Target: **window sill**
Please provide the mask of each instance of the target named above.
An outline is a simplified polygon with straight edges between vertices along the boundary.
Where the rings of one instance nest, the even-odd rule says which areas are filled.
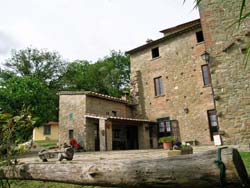
[[[197,46],[205,43],[205,41],[201,41],[203,42],[197,42],[196,45]]]
[[[154,97],[155,98],[164,97],[165,95],[164,93],[163,95],[159,95]]]
[[[162,57],[160,56],[153,58],[150,60],[153,61]]]
[[[209,85],[204,85],[203,88],[206,88],[211,87],[211,84],[207,84]]]

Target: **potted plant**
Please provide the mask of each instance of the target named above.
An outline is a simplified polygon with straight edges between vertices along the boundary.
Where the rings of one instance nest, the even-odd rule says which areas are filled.
[[[189,145],[181,145],[180,150],[181,150],[181,154],[183,155],[188,154],[193,154],[193,148]]]
[[[160,141],[158,142],[163,144],[163,148],[168,150],[172,149],[173,143],[175,140],[176,139],[172,136],[164,136],[166,137],[162,137],[158,140]]]

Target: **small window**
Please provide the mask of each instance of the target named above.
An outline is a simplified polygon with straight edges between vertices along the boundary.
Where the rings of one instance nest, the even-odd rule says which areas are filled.
[[[164,94],[163,90],[162,77],[156,77],[158,78],[154,78],[154,82],[155,92],[155,96],[160,96]]]
[[[74,137],[74,130],[69,130],[69,139],[75,138]]]
[[[207,111],[209,124],[210,129],[211,139],[213,142],[213,137],[214,133],[218,132],[218,123],[217,119],[216,110],[209,110]]]
[[[159,56],[159,48],[157,47],[155,48],[154,48],[151,50],[152,54],[152,58],[160,57]]]
[[[117,112],[116,111],[112,111],[112,116],[117,116]]]
[[[172,133],[171,121],[170,121],[169,117],[165,117],[167,118],[163,118],[157,119],[159,130],[158,128],[159,134],[160,137],[165,136],[171,135]]]
[[[196,35],[197,43],[203,42],[204,41],[203,32],[202,31],[198,31],[197,33],[196,31]]]
[[[44,128],[44,135],[50,135],[51,133],[51,126],[49,125],[45,125]]]
[[[204,86],[209,86],[211,83],[211,77],[208,65],[206,64],[207,65],[202,65],[202,74],[203,78]]]

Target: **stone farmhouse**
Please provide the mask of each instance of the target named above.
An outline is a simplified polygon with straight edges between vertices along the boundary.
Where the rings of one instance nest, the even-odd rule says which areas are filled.
[[[59,116],[60,125],[59,134],[59,144],[68,143],[69,139],[74,138],[88,151],[97,151],[131,149],[146,149],[152,147],[157,147],[158,145],[157,135],[151,135],[151,141],[149,135],[153,132],[149,130],[152,123],[147,119],[139,119],[134,118],[134,105],[130,103],[126,100],[88,91],[73,92],[65,91],[59,93],[60,97]]]
[[[244,21],[239,29],[237,24],[230,27],[235,21],[240,9],[238,1],[229,0],[225,1],[213,0],[204,0],[199,4],[200,18],[199,19],[160,31],[165,35],[157,40],[149,40],[143,45],[129,51],[131,62],[131,100],[120,99],[91,92],[60,92],[59,133],[59,143],[67,142],[69,138],[74,137],[83,145],[86,150],[109,150],[157,148],[159,136],[174,135],[178,140],[192,142],[193,144],[210,145],[214,144],[214,136],[221,138],[222,144],[249,145],[250,141],[250,81],[249,64],[245,67],[243,61],[247,46],[250,40],[250,25],[249,20]]]

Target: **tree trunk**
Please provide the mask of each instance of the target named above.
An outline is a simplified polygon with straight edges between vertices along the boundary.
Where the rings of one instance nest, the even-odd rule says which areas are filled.
[[[146,187],[185,188],[190,187],[194,188],[219,187],[220,183],[220,170],[215,163],[217,159],[217,150],[213,150],[205,152],[191,155],[185,155],[172,157],[158,158],[153,156],[149,159],[138,159],[104,160],[80,162],[74,162],[74,160],[70,162],[44,163],[22,164],[16,165],[14,169],[5,167],[5,168],[0,169],[0,178],[16,179],[37,180],[53,181],[89,185],[112,186],[135,187]],[[239,154],[237,150],[228,148],[221,151],[221,157],[226,169],[225,173],[226,173],[225,181],[228,188],[249,187],[250,184],[246,170]]]

